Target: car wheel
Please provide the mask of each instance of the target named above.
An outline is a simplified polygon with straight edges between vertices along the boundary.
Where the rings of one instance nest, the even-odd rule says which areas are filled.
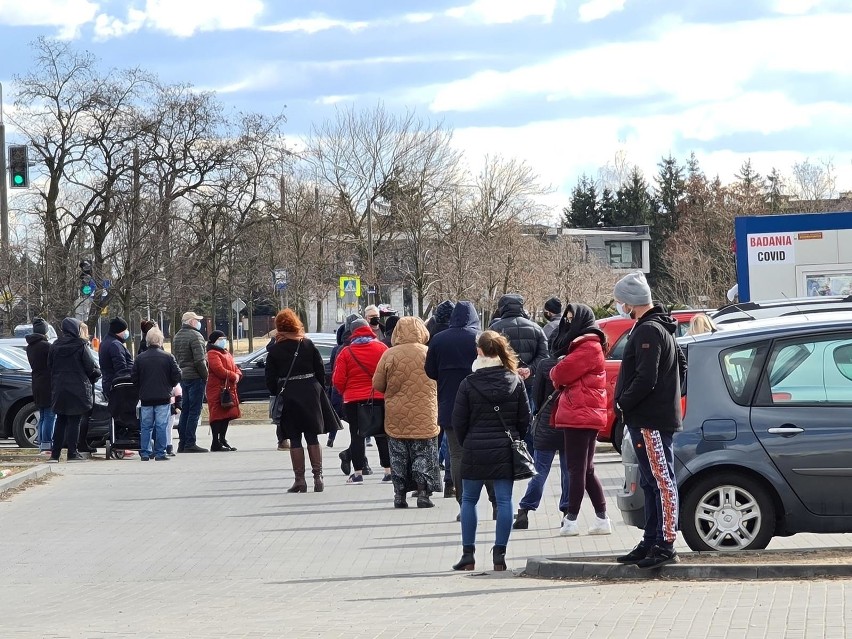
[[[774,503],[766,488],[757,481],[743,474],[727,472],[706,477],[691,488],[683,500],[680,521],[685,540],[693,551],[727,551],[764,549],[772,538],[776,525]]]
[[[18,446],[22,448],[33,448],[37,446],[36,442],[38,431],[39,412],[34,403],[31,402],[24,405],[16,414],[13,423],[13,435]]]
[[[624,426],[621,420],[617,420],[613,426],[611,436],[611,442],[613,447],[617,453],[621,454],[624,434]]]

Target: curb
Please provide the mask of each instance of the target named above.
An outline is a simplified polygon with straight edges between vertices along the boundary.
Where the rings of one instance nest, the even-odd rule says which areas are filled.
[[[758,580],[807,579],[831,577],[852,577],[852,549],[841,549],[850,551],[850,563],[802,563],[798,564],[772,563],[771,551],[760,551],[765,563],[714,564],[707,563],[693,564],[687,563],[692,553],[681,553],[681,557],[686,563],[673,564],[650,570],[640,570],[634,566],[627,566],[614,563],[614,556],[606,561],[599,561],[601,557],[596,561],[584,561],[580,559],[559,559],[540,557],[529,558],[521,576],[530,578],[610,581],[632,581],[664,578],[682,580]],[[819,552],[819,550],[808,550],[801,553]],[[835,552],[839,549],[819,549]],[[786,553],[791,551],[776,551]]]
[[[0,480],[0,493],[16,488],[27,481],[34,479],[40,478],[52,472],[51,466],[45,464],[40,464],[29,469]]]

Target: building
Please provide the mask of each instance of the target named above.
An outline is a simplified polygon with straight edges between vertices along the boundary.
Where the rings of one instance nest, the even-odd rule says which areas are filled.
[[[589,229],[558,227],[549,227],[545,232],[546,237],[568,237],[584,244],[587,256],[595,258],[615,270],[632,271],[640,270],[646,274],[650,273],[650,227],[646,225],[625,227],[605,227]]]

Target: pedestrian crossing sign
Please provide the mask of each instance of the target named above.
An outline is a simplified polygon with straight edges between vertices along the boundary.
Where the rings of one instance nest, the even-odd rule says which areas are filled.
[[[361,282],[359,277],[348,275],[340,277],[339,284],[339,297],[342,298],[348,295],[353,295],[356,297],[361,297]]]

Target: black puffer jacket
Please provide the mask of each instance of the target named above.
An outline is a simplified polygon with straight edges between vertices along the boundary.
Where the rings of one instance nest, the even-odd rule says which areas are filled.
[[[32,370],[32,378],[33,400],[37,408],[51,407],[51,385],[50,372],[48,364],[48,357],[50,345],[46,335],[33,333],[26,336],[27,345],[26,350],[28,360]]]
[[[181,380],[181,372],[174,357],[158,346],[149,346],[144,353],[140,353],[132,365],[131,380],[137,387],[139,399],[143,406],[158,406],[170,403],[173,389]]]
[[[504,335],[519,358],[521,367],[528,367],[535,375],[538,364],[548,356],[547,342],[542,329],[538,324],[526,318],[523,309],[524,300],[522,296],[510,294],[502,296],[499,301],[497,313],[500,319],[491,324],[491,329]],[[531,380],[528,384],[531,389]]]
[[[535,450],[557,451],[564,448],[564,430],[555,428],[551,425],[551,414],[556,405],[557,397],[546,406],[544,405],[548,397],[555,392],[550,376],[550,371],[559,360],[549,357],[539,363],[536,377],[533,387],[533,400],[540,417],[537,421],[538,425],[534,434],[534,446]]]
[[[461,479],[513,479],[512,449],[507,430],[515,440],[523,438],[529,426],[530,415],[526,391],[518,376],[501,366],[490,366],[479,370],[466,378],[459,388],[453,413],[453,427],[463,448]],[[496,405],[500,407],[499,415],[494,409]]]
[[[85,341],[79,336],[80,322],[73,318],[65,318],[62,323],[62,335],[49,347],[48,364],[51,372],[52,394],[52,407],[57,414],[72,415],[85,415],[93,408],[93,383],[100,378],[101,373],[92,355],[88,350]]]

